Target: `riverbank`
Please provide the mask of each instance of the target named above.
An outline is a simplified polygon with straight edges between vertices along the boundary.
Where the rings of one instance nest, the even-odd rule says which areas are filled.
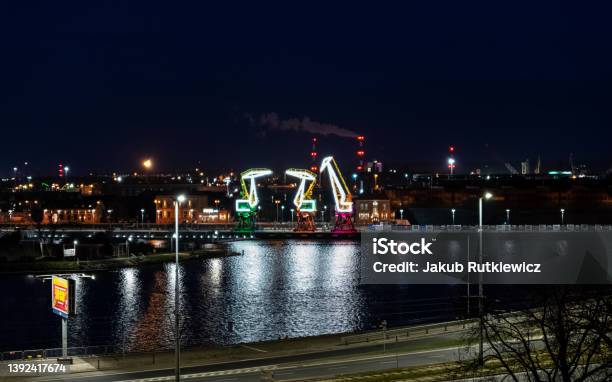
[[[26,274],[83,272],[104,271],[128,267],[135,267],[152,264],[157,264],[175,261],[175,253],[156,253],[148,255],[101,259],[97,260],[60,260],[38,259],[26,262],[5,262],[0,265],[0,274]],[[201,249],[196,251],[184,252],[179,253],[179,260],[184,261],[197,259],[214,258],[218,258],[241,255],[239,253],[231,252],[227,250],[224,246],[214,246],[216,247]]]

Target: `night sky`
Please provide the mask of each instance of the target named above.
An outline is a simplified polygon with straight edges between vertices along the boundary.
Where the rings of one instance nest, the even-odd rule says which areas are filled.
[[[199,166],[204,168],[270,166],[308,166],[309,138],[318,133],[322,154],[335,153],[342,162],[354,161],[355,133],[366,135],[368,158],[391,162],[443,164],[448,144],[456,145],[459,173],[486,162],[532,160],[541,155],[544,163],[565,162],[572,151],[577,162],[594,162],[606,169],[612,162],[610,143],[612,139],[612,26],[609,7],[580,2],[423,1],[402,7],[381,4],[288,2],[263,6],[258,3],[208,2],[189,4],[138,0],[107,2],[82,1],[71,5],[50,0],[37,7],[27,2],[5,2],[0,7],[1,56],[0,65],[0,125],[3,132],[0,175],[9,175],[13,167],[28,160],[36,173],[52,173],[59,162],[69,164],[75,173],[136,169],[140,159],[152,155],[159,171]]]

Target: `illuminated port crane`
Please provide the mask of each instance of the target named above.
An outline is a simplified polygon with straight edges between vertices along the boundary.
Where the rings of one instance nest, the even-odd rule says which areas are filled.
[[[255,168],[253,169],[249,169],[241,173],[241,193],[242,199],[237,199],[235,205],[237,220],[236,231],[245,232],[252,232],[255,228],[255,218],[259,201],[257,194],[257,188],[256,179],[262,177],[272,175],[272,170],[261,168]],[[249,186],[247,187],[246,181],[249,181]]]
[[[338,233],[351,233],[356,231],[353,224],[353,207],[352,196],[342,176],[339,168],[332,155],[324,158],[321,164],[320,171],[322,173],[327,170],[329,177],[335,202],[335,225],[331,232]]]
[[[296,208],[297,214],[297,225],[294,229],[295,232],[314,232],[316,229],[314,222],[314,216],[316,213],[316,201],[312,197],[312,193],[316,180],[317,176],[314,172],[304,169],[296,169],[292,168],[285,171],[287,175],[301,179],[295,196],[293,202]],[[308,181],[310,183],[307,188]]]

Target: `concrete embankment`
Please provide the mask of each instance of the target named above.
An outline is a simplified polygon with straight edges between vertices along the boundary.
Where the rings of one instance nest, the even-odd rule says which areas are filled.
[[[5,273],[21,273],[28,274],[51,273],[74,272],[101,271],[109,270],[127,267],[136,267],[151,264],[170,262],[175,260],[175,253],[156,253],[147,255],[91,260],[54,260],[46,258],[40,258],[25,262],[7,262],[0,265],[0,274]],[[179,253],[179,261],[187,261],[196,259],[217,258],[240,255],[239,253],[231,252],[224,246],[216,246],[191,252],[183,252]]]

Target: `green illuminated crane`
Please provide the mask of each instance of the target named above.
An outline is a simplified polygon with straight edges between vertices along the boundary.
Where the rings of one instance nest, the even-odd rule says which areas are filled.
[[[236,214],[237,220],[236,231],[247,232],[252,232],[255,228],[255,218],[257,211],[257,207],[259,203],[259,199],[257,195],[257,188],[256,179],[262,177],[271,175],[273,171],[263,168],[252,168],[241,173],[241,193],[242,199],[237,199],[235,203]],[[247,187],[247,180],[249,184]]]

